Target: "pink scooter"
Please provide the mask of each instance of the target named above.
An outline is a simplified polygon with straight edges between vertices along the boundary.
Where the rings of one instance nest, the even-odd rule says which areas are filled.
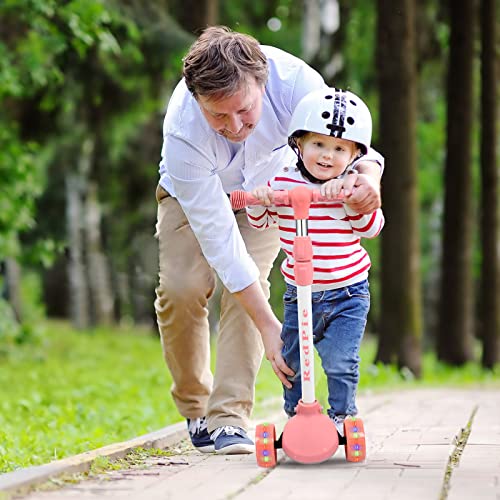
[[[311,287],[313,279],[312,259],[313,255],[312,243],[308,233],[309,208],[312,202],[332,202],[321,196],[319,190],[311,190],[304,186],[299,186],[289,191],[274,191],[274,205],[279,206],[292,206],[296,223],[296,234],[294,240],[293,253],[295,260],[294,270],[297,288],[301,377],[302,381],[302,397],[296,408],[296,415],[289,419],[285,425],[281,437],[276,441],[276,432],[274,424],[266,423],[257,425],[255,438],[257,462],[259,466],[269,468],[277,464],[277,449],[282,447],[287,456],[298,462],[307,464],[324,462],[336,452],[339,444],[344,444],[346,460],[352,462],[360,462],[366,458],[366,447],[363,421],[357,417],[348,417],[344,423],[344,438],[340,437],[333,421],[326,415],[322,413],[322,409],[315,397],[314,362],[314,351],[312,329]],[[240,209],[246,206],[263,204],[246,191],[233,191],[230,198],[233,209]]]

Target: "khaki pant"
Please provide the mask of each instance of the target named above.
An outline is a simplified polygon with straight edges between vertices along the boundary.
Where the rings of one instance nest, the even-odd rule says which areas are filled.
[[[210,368],[210,337],[207,304],[216,287],[216,275],[203,256],[201,249],[177,200],[170,196],[159,186],[156,193],[158,202],[157,237],[159,241],[159,285],[156,289],[155,309],[165,359],[173,378],[172,395],[179,412],[186,418],[208,417],[208,428],[210,432],[223,425],[232,425],[248,429],[248,421],[253,407],[255,379],[262,359],[263,349],[260,335],[249,317],[234,296],[224,288],[221,295],[221,311],[216,350],[216,364],[214,377]],[[257,231],[249,226],[246,214],[243,209],[236,214],[236,219],[247,249],[259,268],[261,285],[269,297],[269,284],[267,280],[273,263],[279,251],[279,236],[276,228],[264,231]]]

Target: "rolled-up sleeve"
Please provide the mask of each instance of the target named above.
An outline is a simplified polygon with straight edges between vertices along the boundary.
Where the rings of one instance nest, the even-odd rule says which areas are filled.
[[[200,149],[173,135],[165,135],[163,152],[168,156],[164,159],[176,197],[184,211],[192,229],[209,264],[217,273],[223,283],[230,292],[239,292],[258,280],[259,274],[258,268],[248,253],[231,208],[228,197],[224,191],[219,176],[215,174],[215,167],[208,156]]]
[[[374,161],[380,165],[380,173],[383,174],[385,162],[384,158],[379,152],[374,149],[370,147],[365,155],[362,156],[358,159],[352,163],[352,168],[356,170],[356,166],[361,162],[366,161]]]

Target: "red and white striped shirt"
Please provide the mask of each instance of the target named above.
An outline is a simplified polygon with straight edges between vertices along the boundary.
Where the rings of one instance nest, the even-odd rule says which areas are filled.
[[[359,215],[342,202],[330,202],[328,203],[311,203],[308,222],[308,230],[313,249],[313,280],[312,291],[318,291],[340,288],[366,279],[371,263],[368,253],[360,244],[360,238],[374,238],[379,234],[384,224],[384,218],[381,208],[370,215]],[[263,230],[273,225],[279,225],[281,246],[286,256],[281,266],[281,270],[286,282],[296,286],[294,271],[293,242],[296,230],[292,207],[275,207],[253,206],[246,209],[250,225],[257,229]],[[311,189],[317,189],[318,185],[310,182],[303,177],[295,166],[291,165],[283,168],[268,184],[273,190],[290,190],[300,184],[305,185]]]

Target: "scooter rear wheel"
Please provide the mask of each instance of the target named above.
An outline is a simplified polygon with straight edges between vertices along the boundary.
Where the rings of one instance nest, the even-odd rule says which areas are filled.
[[[276,437],[275,424],[264,423],[256,426],[255,438],[256,454],[257,464],[261,467],[268,468],[275,467],[277,462],[277,454],[275,446]]]
[[[346,441],[345,450],[346,460],[350,462],[360,462],[365,460],[366,456],[366,445],[363,421],[357,417],[347,417],[344,423],[344,433]]]

